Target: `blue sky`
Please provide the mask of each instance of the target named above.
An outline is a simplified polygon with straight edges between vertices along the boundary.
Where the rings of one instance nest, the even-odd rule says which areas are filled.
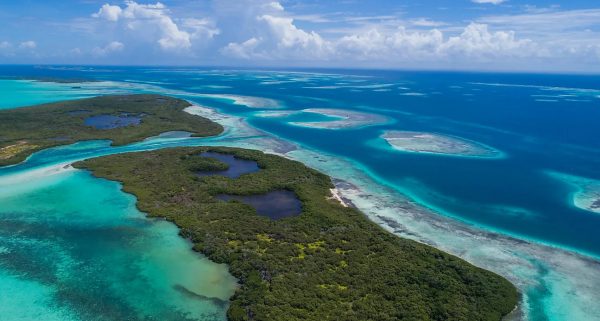
[[[530,71],[571,71],[600,72],[600,2],[589,0],[376,0],[279,0],[167,0],[163,1],[24,0],[0,2],[0,63],[192,65],[323,67],[340,67]]]

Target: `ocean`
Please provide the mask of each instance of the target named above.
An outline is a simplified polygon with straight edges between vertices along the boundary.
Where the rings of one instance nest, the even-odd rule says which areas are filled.
[[[17,266],[11,263],[17,253],[25,258],[28,248],[19,241],[33,242],[41,238],[58,255],[67,257],[65,278],[75,283],[74,266],[88,265],[88,258],[79,257],[77,246],[70,248],[79,234],[63,235],[62,227],[51,228],[47,237],[40,226],[50,213],[57,226],[67,225],[70,231],[88,223],[95,227],[94,219],[88,217],[79,197],[47,198],[48,190],[76,185],[97,188],[111,183],[84,176],[84,172],[59,170],[70,161],[114,153],[176,146],[223,145],[259,148],[300,160],[336,178],[343,195],[353,201],[366,215],[395,234],[428,243],[501,274],[516,284],[524,295],[522,303],[523,320],[600,320],[600,309],[595,306],[600,294],[600,211],[591,204],[600,197],[600,76],[356,70],[246,70],[203,68],[2,66],[0,86],[0,108],[6,109],[47,102],[109,94],[134,93],[159,93],[184,98],[203,108],[200,113],[224,123],[228,132],[216,138],[158,137],[124,147],[110,147],[106,141],[86,142],[39,152],[22,164],[0,169],[0,272],[0,293],[19,290],[15,282],[34,282],[49,306],[69,307],[69,311],[56,310],[74,319],[93,312],[59,292],[71,293],[86,283],[63,288],[55,273],[47,279],[36,272],[57,260],[32,260]],[[208,279],[217,276],[224,282],[202,290],[225,297],[235,283],[225,272],[189,250],[189,244],[180,241],[181,255],[200,257],[189,266],[202,266]],[[182,313],[193,317],[210,312],[214,319],[224,318],[224,309],[206,303],[202,311],[194,310],[185,297],[160,308],[165,317]],[[135,219],[143,221],[138,232],[177,234],[136,212]],[[418,139],[436,137],[437,149],[428,150],[433,142],[398,140],[395,146],[385,139],[387,133],[409,133]],[[14,80],[32,77],[94,79],[99,81],[86,83],[57,83]],[[143,315],[150,305],[132,304],[121,307],[123,315]],[[128,199],[118,188],[105,186],[105,197]],[[111,213],[121,213],[119,220],[130,223],[132,210],[121,207]],[[118,259],[136,261],[136,248],[125,249]],[[102,293],[120,303],[126,288]],[[17,243],[12,223],[28,227]],[[172,287],[186,282],[164,276],[163,287]],[[99,210],[119,203],[110,199],[93,205]],[[464,152],[480,147],[493,152],[493,156]],[[100,237],[88,241],[99,249],[105,246]],[[122,276],[107,274],[95,286]],[[115,258],[99,250],[97,255],[111,261]],[[83,215],[57,215],[71,206],[70,212]],[[150,266],[163,266],[161,260],[146,263]],[[144,277],[139,282],[149,282],[156,277]],[[41,183],[52,177],[49,187]],[[454,145],[441,144],[448,138]]]

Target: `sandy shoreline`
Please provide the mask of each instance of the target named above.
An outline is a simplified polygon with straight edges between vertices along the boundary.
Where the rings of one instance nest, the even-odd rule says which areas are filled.
[[[349,202],[348,200],[344,199],[340,192],[337,188],[331,188],[330,191],[332,196],[329,198],[338,202],[344,207],[348,207],[352,206]]]

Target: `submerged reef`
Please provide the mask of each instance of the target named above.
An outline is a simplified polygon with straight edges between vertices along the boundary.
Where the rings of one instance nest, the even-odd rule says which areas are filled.
[[[91,170],[95,176],[122,182],[124,191],[137,195],[139,208],[153,217],[166,218],[180,227],[182,236],[191,238],[195,249],[217,263],[228,263],[231,274],[240,280],[241,285],[231,300],[228,316],[230,320],[386,320],[500,320],[515,308],[519,297],[515,287],[504,278],[429,246],[395,236],[384,230],[353,207],[344,207],[330,195],[333,185],[330,178],[298,162],[252,150],[218,147],[168,149],[108,156],[76,163],[75,167]],[[258,214],[255,208],[239,202],[223,202],[218,195],[251,196],[282,190],[293,192],[301,202],[301,214],[275,220]],[[228,165],[206,157],[197,157],[206,152],[215,152],[257,162],[261,170],[234,178],[217,175],[198,177],[197,169],[220,171]]]
[[[501,152],[483,144],[457,137],[447,136],[434,133],[403,131],[386,131],[382,136],[394,149],[405,152],[423,153],[467,157],[496,158],[503,156]]]
[[[338,109],[313,108],[301,110],[305,113],[313,113],[335,118],[334,120],[320,121],[306,121],[290,122],[290,124],[300,126],[327,129],[336,129],[355,128],[375,125],[384,123],[389,121],[386,117],[379,115],[354,111]]]
[[[568,185],[574,189],[570,196],[570,201],[574,206],[583,210],[600,214],[600,180],[591,179],[557,172],[548,171],[547,174],[556,179]]]
[[[198,94],[199,97],[203,97],[220,100],[225,100],[230,101],[234,104],[244,106],[251,108],[281,108],[281,103],[273,99],[268,98],[247,96],[227,94]]]

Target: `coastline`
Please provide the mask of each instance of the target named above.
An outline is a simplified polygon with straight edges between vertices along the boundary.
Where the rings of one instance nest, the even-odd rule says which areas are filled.
[[[338,203],[344,207],[354,207],[349,200],[343,198],[343,197],[337,187],[330,189],[331,195],[333,195],[329,198],[338,202]]]

